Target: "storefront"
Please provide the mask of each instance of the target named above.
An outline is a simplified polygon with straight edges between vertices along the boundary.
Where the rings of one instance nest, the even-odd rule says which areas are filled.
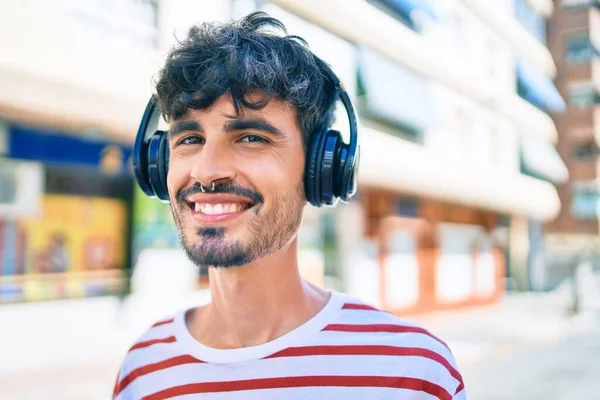
[[[446,203],[378,190],[366,190],[362,195],[365,217],[365,239],[373,242],[376,246],[377,286],[371,285],[377,292],[378,305],[391,312],[406,314],[494,303],[504,291],[505,245],[495,240],[494,232],[499,226],[499,219],[494,213]]]
[[[2,202],[0,210],[0,303],[36,301],[117,294],[127,292],[130,249],[130,223],[133,181],[129,166],[131,150],[128,146],[99,139],[88,139],[32,127],[7,125],[5,141],[6,145],[5,153],[0,159],[2,171]]]

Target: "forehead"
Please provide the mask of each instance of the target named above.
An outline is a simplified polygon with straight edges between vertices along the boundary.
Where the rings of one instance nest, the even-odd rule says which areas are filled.
[[[247,107],[240,103],[239,112],[236,111],[231,95],[227,94],[219,97],[209,107],[202,109],[189,109],[180,117],[173,120],[173,122],[192,119],[218,118],[229,119],[245,119],[257,117],[265,118],[271,122],[280,125],[290,125],[290,123],[297,127],[297,114],[295,108],[290,104],[278,98],[272,98],[262,107],[256,109]],[[250,103],[256,103],[261,101],[265,97],[259,92],[246,95],[245,100]]]

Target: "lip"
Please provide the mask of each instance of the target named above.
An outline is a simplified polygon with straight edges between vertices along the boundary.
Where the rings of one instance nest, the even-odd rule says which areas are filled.
[[[197,193],[186,198],[192,218],[196,221],[202,224],[209,224],[217,222],[224,222],[232,220],[240,216],[251,209],[253,209],[256,205],[246,198],[228,194],[215,194]],[[234,203],[243,204],[244,208],[240,211],[232,213],[212,214],[206,214],[195,211],[195,203],[213,204]]]
[[[238,212],[233,213],[213,214],[205,214],[198,212],[196,212],[190,208],[190,213],[192,214],[192,218],[196,221],[203,224],[208,224],[216,222],[222,222],[232,220],[238,217],[247,212],[255,207],[255,204],[251,207]]]
[[[185,199],[188,203],[205,203],[210,204],[227,203],[231,203],[252,204],[252,202],[247,198],[234,195],[230,194],[225,194],[217,193],[213,194],[205,193],[196,193],[189,196]]]

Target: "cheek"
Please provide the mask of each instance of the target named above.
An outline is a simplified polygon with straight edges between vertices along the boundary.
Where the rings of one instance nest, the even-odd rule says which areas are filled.
[[[167,185],[168,189],[172,196],[175,196],[178,191],[185,186],[186,183],[189,179],[189,171],[186,170],[184,163],[171,159],[170,161],[167,178]]]
[[[292,186],[297,186],[304,176],[304,157],[296,154],[292,155],[277,154],[266,156],[256,163],[248,164],[247,177],[259,191],[269,191],[270,193],[263,193],[264,196],[270,195]]]

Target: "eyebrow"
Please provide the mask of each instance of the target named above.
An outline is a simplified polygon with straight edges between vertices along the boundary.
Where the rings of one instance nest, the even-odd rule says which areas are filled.
[[[242,120],[237,119],[226,123],[225,126],[225,131],[227,132],[250,129],[261,131],[276,136],[285,136],[282,131],[281,131],[263,119],[259,118],[254,119],[250,119]]]
[[[183,121],[174,123],[170,128],[168,132],[168,138],[171,139],[186,131],[198,131],[202,132],[203,128],[199,122],[191,120]]]
[[[230,121],[225,124],[225,131],[229,132],[250,129],[256,130],[268,133],[275,136],[279,136],[283,137],[284,135],[281,131],[263,119],[259,118],[254,119],[240,120],[238,119]],[[203,132],[203,129],[201,125],[198,121],[190,120],[173,123],[168,132],[168,138],[172,139],[186,131],[196,131]]]

